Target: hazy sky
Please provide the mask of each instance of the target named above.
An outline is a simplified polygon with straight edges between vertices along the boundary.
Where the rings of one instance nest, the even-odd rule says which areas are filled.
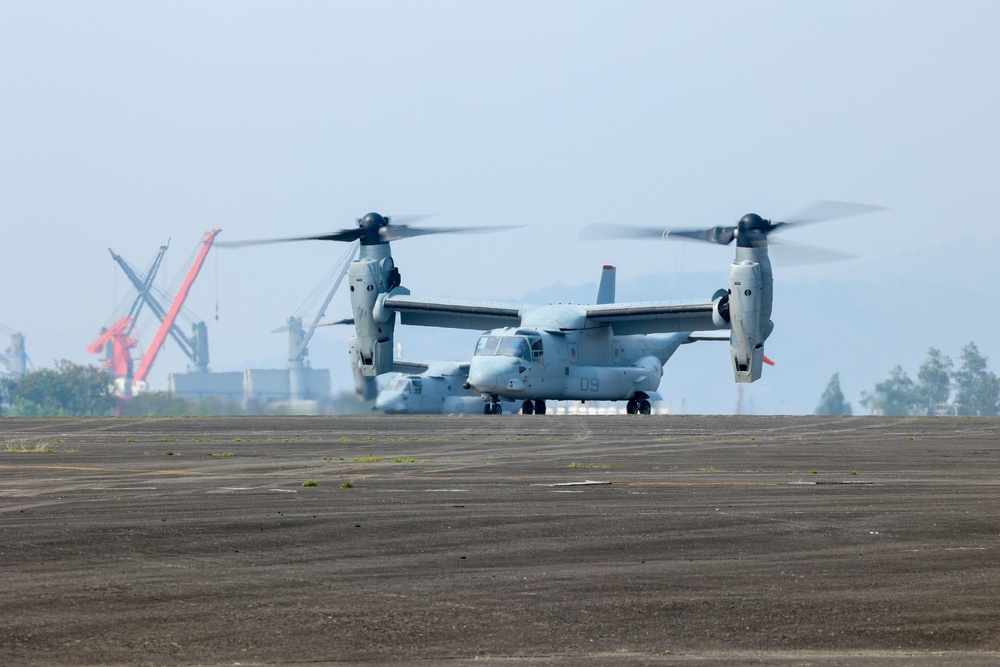
[[[577,241],[578,230],[593,221],[670,226],[730,224],[750,210],[776,219],[820,198],[886,205],[887,212],[795,231],[787,239],[852,252],[878,263],[953,241],[973,248],[1000,235],[993,217],[1000,162],[999,2],[205,2],[60,2],[0,0],[0,213],[3,232],[1,324],[24,333],[35,366],[51,366],[54,360],[97,361],[84,351],[128,289],[106,251],[109,247],[143,268],[164,240],[173,239],[160,281],[170,285],[208,228],[222,227],[221,241],[308,234],[348,227],[370,209],[387,214],[434,213],[436,226],[525,224],[523,229],[486,236],[427,237],[393,244],[397,265],[413,294],[512,300],[549,285],[594,282],[601,264],[614,263],[622,276],[717,270],[723,285],[732,250],[685,244]],[[344,250],[338,243],[308,243],[215,252],[191,295],[190,308],[209,323],[213,370],[283,366],[287,340],[269,332],[294,312]],[[313,366],[338,369],[334,386],[347,386],[345,332],[327,328],[311,345]],[[852,264],[786,269],[776,260],[775,280],[844,279]],[[166,387],[166,373],[183,371],[185,360],[170,343],[151,376],[154,389]],[[853,333],[852,312],[831,312],[816,330]],[[913,266],[914,282],[955,280],[947,266]],[[994,362],[1000,361],[996,335],[977,341]],[[777,301],[775,320],[795,318],[796,304]],[[346,294],[336,300],[331,317],[348,314]],[[710,294],[663,293],[665,299],[706,297]],[[732,377],[724,371],[718,382],[731,394]],[[147,344],[156,328],[139,331]],[[995,265],[981,267],[987,281]]]

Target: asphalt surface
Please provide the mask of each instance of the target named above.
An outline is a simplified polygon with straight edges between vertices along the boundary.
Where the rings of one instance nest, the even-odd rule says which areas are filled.
[[[0,419],[0,665],[302,665],[352,663],[612,665],[764,664],[795,665],[990,665],[1000,663],[1000,419],[976,418],[551,416]]]

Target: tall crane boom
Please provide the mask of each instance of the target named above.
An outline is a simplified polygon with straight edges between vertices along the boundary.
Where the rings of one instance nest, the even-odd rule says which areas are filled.
[[[203,245],[185,279],[174,299],[172,304],[161,324],[139,367],[134,376],[134,386],[141,387],[145,385],[146,378],[153,364],[183,305],[216,237],[223,230],[216,228],[204,234]]]
[[[117,263],[138,293],[140,298],[136,302],[141,309],[142,304],[147,304],[161,323],[166,318],[167,310],[153,293],[152,272],[147,273],[145,278],[124,259],[109,248],[109,252],[113,259]],[[169,335],[174,339],[191,363],[190,367],[200,371],[207,369],[207,345],[200,345],[199,327],[195,325],[195,336],[189,337],[183,333],[176,320],[169,331]],[[167,247],[169,243],[161,246],[161,254]]]

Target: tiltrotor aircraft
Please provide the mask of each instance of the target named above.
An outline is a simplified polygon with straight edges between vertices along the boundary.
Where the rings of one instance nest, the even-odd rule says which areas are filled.
[[[474,414],[483,412],[483,403],[480,397],[463,388],[468,378],[469,362],[429,362],[425,363],[394,360],[394,372],[403,374],[389,380],[388,384],[378,392],[375,404],[377,410],[391,414]]]
[[[872,211],[878,207],[840,202],[820,202],[791,219],[773,222],[753,213],[745,215],[735,225],[698,229],[654,229],[616,225],[593,226],[584,231],[584,238],[679,238],[727,245],[736,240],[735,258],[729,269],[728,286],[701,300],[537,306],[483,301],[413,297],[401,284],[400,275],[393,262],[389,244],[395,240],[436,233],[491,231],[499,228],[419,228],[391,223],[390,218],[371,212],[358,220],[358,228],[311,236],[227,244],[240,245],[303,240],[360,241],[360,257],[349,266],[349,288],[356,332],[355,365],[363,376],[376,376],[393,370],[393,335],[397,313],[402,324],[494,331],[481,338],[470,364],[468,385],[486,401],[484,412],[495,413],[502,397],[522,400],[525,411],[544,412],[545,399],[602,400],[629,400],[629,411],[639,411],[662,375],[660,338],[634,335],[729,330],[730,353],[735,382],[753,382],[761,378],[765,341],[772,331],[772,273],[768,250],[768,234],[779,229]]]

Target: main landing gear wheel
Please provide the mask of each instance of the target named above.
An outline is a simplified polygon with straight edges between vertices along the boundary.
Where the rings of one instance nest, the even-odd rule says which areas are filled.
[[[536,400],[534,404],[534,410],[535,414],[542,415],[546,414],[546,405],[544,400]]]
[[[647,415],[651,414],[651,403],[646,399],[633,399],[628,400],[626,408],[627,414],[640,414]]]
[[[502,414],[502,406],[496,402],[487,403],[484,407],[484,414]]]
[[[521,413],[526,415],[530,415],[534,413],[534,402],[531,400],[524,400],[521,409]]]

